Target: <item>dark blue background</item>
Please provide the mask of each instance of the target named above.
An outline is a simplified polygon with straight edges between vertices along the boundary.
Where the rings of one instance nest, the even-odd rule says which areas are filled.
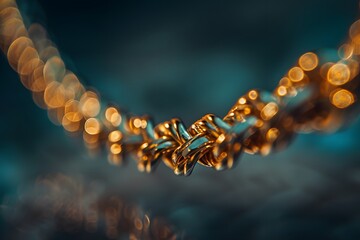
[[[52,39],[57,45],[69,69],[77,73],[83,82],[98,89],[102,97],[138,114],[149,113],[158,122],[180,116],[188,126],[208,112],[223,116],[237,99],[250,88],[271,89],[302,53],[318,48],[337,48],[347,37],[348,27],[358,18],[358,2],[354,0],[317,0],[193,1],[119,1],[51,0],[32,1],[21,0],[19,4],[28,23],[36,21],[45,25]],[[51,124],[45,111],[37,108],[31,99],[31,95],[23,86],[2,55],[0,61],[1,92],[0,97],[0,197],[3,206],[9,205],[10,199],[17,199],[25,189],[30,188],[38,177],[61,172],[83,182],[96,182],[103,191],[116,193],[156,215],[163,216],[181,232],[196,239],[360,239],[360,154],[359,145],[360,123],[355,121],[343,130],[331,135],[313,134],[299,136],[288,149],[265,158],[246,155],[234,170],[219,173],[199,166],[189,178],[178,177],[162,165],[151,175],[139,173],[131,160],[127,166],[120,168],[108,165],[105,157],[89,157],[79,139],[68,137],[61,128]]]

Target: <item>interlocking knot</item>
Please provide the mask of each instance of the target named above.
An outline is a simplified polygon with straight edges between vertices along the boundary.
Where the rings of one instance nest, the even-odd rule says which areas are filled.
[[[250,118],[247,120],[231,125],[215,115],[208,114],[196,122],[187,130],[182,122],[178,119],[174,119],[160,124],[153,128],[151,123],[146,126],[143,130],[145,142],[140,147],[137,154],[139,158],[139,169],[150,172],[161,158],[165,164],[174,170],[177,175],[189,175],[197,162],[205,166],[212,167],[218,170],[233,167],[243,149],[243,141],[251,135],[252,131],[249,131],[251,127],[255,123],[255,119]]]

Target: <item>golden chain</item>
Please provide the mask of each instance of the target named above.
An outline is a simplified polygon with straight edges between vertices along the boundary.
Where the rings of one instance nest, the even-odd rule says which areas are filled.
[[[280,81],[276,89],[271,93],[255,90],[251,90],[239,99],[223,119],[209,113],[194,123],[187,129],[180,119],[174,119],[155,125],[149,116],[135,116],[125,112],[114,106],[106,105],[95,91],[88,90],[80,82],[75,74],[67,70],[58,50],[48,38],[45,30],[38,23],[26,28],[21,15],[14,0],[0,0],[1,48],[7,56],[10,65],[19,75],[23,85],[31,91],[35,102],[41,107],[47,109],[50,119],[71,133],[81,134],[88,149],[96,149],[103,146],[107,148],[109,161],[114,164],[120,164],[125,154],[134,153],[138,162],[138,170],[151,172],[161,160],[178,175],[190,175],[196,163],[219,170],[232,168],[243,152],[266,155],[273,149],[279,149],[287,145],[297,132],[332,131],[340,127],[356,109],[356,97],[359,92],[360,20],[352,24],[349,33],[350,39],[336,51],[332,50],[305,53],[299,59],[296,66],[292,67]]]

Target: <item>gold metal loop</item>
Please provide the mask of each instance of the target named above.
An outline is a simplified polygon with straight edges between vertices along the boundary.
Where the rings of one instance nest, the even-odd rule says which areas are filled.
[[[147,142],[142,144],[139,149],[137,153],[137,157],[139,158],[138,167],[140,171],[142,171],[151,172],[157,164],[159,158],[172,152],[174,148],[178,147],[177,143],[170,138],[166,136],[157,139],[151,142]]]
[[[187,142],[181,145],[175,149],[172,155],[172,159],[174,163],[175,167],[174,172],[178,175],[190,175],[197,161],[206,153],[209,148],[213,147],[214,141],[208,138],[205,133],[200,133],[195,136]]]

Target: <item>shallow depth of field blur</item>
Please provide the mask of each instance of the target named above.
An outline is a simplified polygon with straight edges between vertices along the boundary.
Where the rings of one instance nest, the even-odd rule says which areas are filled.
[[[22,85],[18,77],[1,53],[0,62],[1,93],[0,102],[0,233],[1,238],[32,236],[28,239],[83,239],[95,239],[107,236],[96,232],[92,235],[84,228],[59,230],[55,219],[47,218],[46,224],[34,209],[53,212],[55,207],[64,209],[69,202],[83,206],[74,209],[85,209],[88,203],[115,196],[125,203],[138,208],[152,219],[160,218],[182,239],[360,239],[360,123],[357,118],[336,133],[299,135],[286,150],[265,157],[245,155],[234,169],[219,173],[198,165],[190,177],[177,177],[163,164],[152,174],[139,173],[132,158],[124,166],[116,167],[107,163],[106,156],[90,156],[80,139],[71,137],[60,127],[54,126],[49,120],[47,114],[33,103],[31,95]],[[96,89],[102,97],[136,114],[151,114],[157,123],[179,116],[187,126],[207,113],[224,116],[237,98],[252,88],[272,90],[278,81],[303,53],[317,49],[337,48],[347,37],[349,27],[359,16],[358,0],[257,0],[219,1],[197,0],[188,2],[178,1],[147,1],[127,2],[112,0],[97,1],[83,0],[20,0],[18,4],[27,23],[36,22],[43,24],[58,48],[68,68],[77,74],[83,83]],[[61,222],[74,221],[73,215],[63,214]],[[26,227],[19,227],[18,221],[26,222]]]

